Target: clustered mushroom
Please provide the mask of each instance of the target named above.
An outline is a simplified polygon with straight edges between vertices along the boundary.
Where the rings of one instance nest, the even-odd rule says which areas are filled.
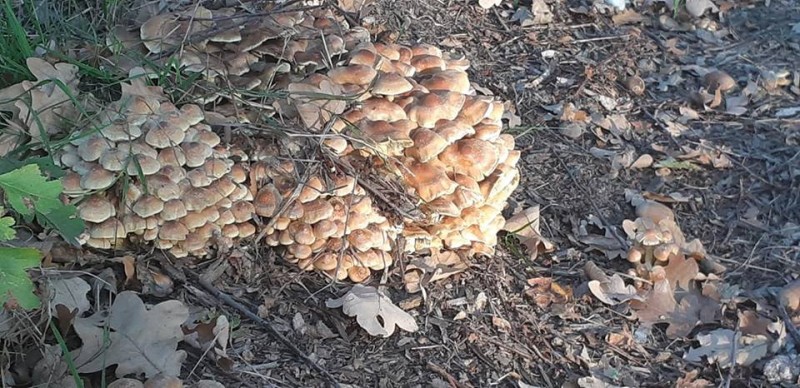
[[[325,75],[318,73],[289,86],[290,96],[299,107],[299,117],[309,130],[320,131],[328,127],[337,135],[325,137],[323,144],[341,158],[368,160],[370,165],[397,179],[417,198],[426,217],[422,220],[405,220],[401,233],[406,238],[406,251],[413,252],[435,249],[466,250],[471,253],[492,254],[496,243],[496,235],[505,222],[500,212],[520,180],[516,165],[521,153],[514,149],[514,136],[502,133],[503,104],[489,96],[478,96],[471,86],[466,71],[470,62],[444,54],[439,48],[423,44],[410,47],[395,44],[361,43],[348,52],[346,64],[329,70]],[[320,89],[340,91],[358,101],[349,109],[328,110],[300,91]],[[338,118],[330,125],[331,118]]]
[[[233,95],[203,96],[195,100],[205,105],[173,105],[159,87],[147,86],[142,69],[133,69],[130,82],[122,84],[122,98],[97,109],[87,127],[69,137],[55,159],[70,172],[63,178],[64,192],[88,225],[81,242],[97,248],[114,248],[126,241],[149,243],[178,257],[207,255],[211,247],[226,248],[238,240],[259,234],[268,245],[285,248],[285,258],[306,270],[320,270],[335,278],[360,282],[392,264],[398,253],[455,250],[471,254],[493,254],[497,233],[504,224],[501,211],[520,180],[513,136],[502,133],[503,104],[490,96],[477,95],[466,72],[470,63],[429,45],[405,46],[370,42],[369,32],[360,27],[351,28],[328,8],[281,12],[259,17],[230,8],[210,10],[201,6],[151,17],[139,30],[144,48],[159,61],[177,60],[184,71],[202,73],[205,82],[235,86]],[[400,219],[383,211],[358,179],[324,162],[314,168],[303,167],[281,148],[240,149],[223,143],[210,124],[252,122],[261,111],[278,112],[286,118],[294,117],[322,141],[324,153],[348,165],[366,166],[416,198],[423,217]],[[251,97],[245,110],[239,106],[248,96],[234,94],[271,89],[289,91],[289,99],[255,102]]]
[[[211,244],[231,245],[234,238],[244,238],[255,234],[256,228],[251,220],[255,212],[252,193],[236,170],[240,169],[229,156],[228,147],[221,145],[219,136],[204,121],[204,113],[199,106],[190,104],[178,108],[168,101],[160,88],[145,85],[144,79],[133,79],[130,84],[122,83],[122,98],[101,109],[87,130],[76,135],[60,152],[58,162],[70,170],[63,179],[64,193],[77,204],[79,216],[88,224],[82,242],[97,248],[116,247],[128,238],[143,242],[152,242],[158,248],[167,250],[177,257],[206,255]]]

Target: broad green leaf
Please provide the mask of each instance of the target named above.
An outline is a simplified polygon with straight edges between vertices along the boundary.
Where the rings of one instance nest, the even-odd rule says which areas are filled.
[[[55,229],[68,243],[77,244],[77,238],[85,229],[85,225],[82,219],[75,217],[77,210],[75,206],[69,205],[62,205],[47,213],[43,213],[37,212],[37,219],[40,224]]]
[[[0,304],[5,304],[9,299],[13,297],[17,304],[24,309],[29,310],[36,308],[40,306],[40,300],[34,293],[34,284],[25,270],[41,265],[41,255],[38,250],[30,248],[8,248],[0,247]]]
[[[0,206],[0,241],[6,241],[15,238],[17,232],[12,228],[15,222],[12,217],[4,217],[5,213],[4,207]]]
[[[43,213],[47,213],[62,205],[58,198],[63,188],[60,181],[55,180],[49,181],[42,175],[38,166],[34,164],[30,164],[23,167],[0,176],[0,186],[5,192],[8,202],[14,210],[28,219],[33,216],[35,210]]]

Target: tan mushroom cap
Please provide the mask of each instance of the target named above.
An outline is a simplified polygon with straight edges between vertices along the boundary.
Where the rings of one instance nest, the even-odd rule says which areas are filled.
[[[337,229],[335,222],[327,219],[322,219],[313,225],[313,229],[314,235],[317,241],[323,240],[327,239],[331,237],[336,233]]]
[[[144,176],[156,174],[161,168],[161,164],[153,157],[142,154],[137,155],[133,155],[127,164],[126,173],[130,176],[139,176],[140,172]]]
[[[641,263],[642,259],[644,256],[644,252],[639,248],[634,246],[628,251],[627,256],[627,260],[632,263]]]
[[[384,98],[377,98],[373,97],[365,100],[361,104],[360,113],[361,111],[366,119],[374,121],[382,120],[390,122],[407,119],[406,112],[398,105]]]
[[[379,73],[372,66],[360,64],[352,64],[348,66],[337,67],[329,71],[328,75],[333,82],[340,84],[367,85],[371,83]]]
[[[89,234],[92,239],[113,239],[126,237],[127,232],[123,223],[119,220],[115,218],[110,218],[101,223],[90,226]]]
[[[437,72],[445,70],[446,64],[444,60],[440,56],[424,54],[422,55],[418,55],[413,57],[410,62],[411,66],[413,66],[418,74],[423,74]]]
[[[105,151],[115,146],[114,143],[103,137],[98,135],[94,135],[84,139],[81,139],[81,143],[77,147],[77,154],[85,161],[90,162],[98,160]]]
[[[272,185],[268,185],[261,188],[253,200],[254,210],[257,215],[264,217],[273,217],[280,204],[282,197],[276,188]]]
[[[147,229],[147,223],[145,219],[138,216],[134,214],[128,213],[123,216],[121,220],[125,228],[128,233],[133,233],[140,234]]]
[[[184,142],[179,146],[181,147],[186,159],[186,165],[189,167],[199,167],[203,165],[208,158],[212,156],[214,150],[209,145],[198,142]]]
[[[439,57],[443,56],[442,50],[432,45],[428,44],[419,44],[411,47],[412,54],[414,57],[424,55],[431,55]]]
[[[206,174],[203,170],[199,169],[189,171],[186,175],[186,177],[190,182],[192,187],[206,187],[210,185],[214,182],[214,178]]]
[[[474,138],[482,140],[491,141],[498,140],[503,128],[499,125],[489,124],[482,124],[484,123],[474,126],[475,132]],[[505,143],[501,141],[501,144],[505,145]]]
[[[347,270],[347,276],[352,282],[359,283],[363,282],[369,278],[371,272],[369,268],[363,267],[354,266]]]
[[[315,238],[312,226],[301,221],[293,221],[286,230],[294,241],[300,244],[309,245],[313,244],[316,238]]]
[[[453,168],[453,171],[467,175],[474,179],[479,181],[490,175],[499,164],[497,148],[492,143],[477,139],[463,139],[449,146],[439,155],[439,159],[447,165]]]
[[[68,195],[76,195],[81,193],[85,190],[81,186],[81,176],[77,173],[72,171],[68,171],[61,180],[63,188],[63,192]]]
[[[248,174],[245,166],[239,163],[235,163],[231,168],[231,170],[228,175],[234,183],[244,183],[247,179]]]
[[[212,190],[205,188],[200,188],[196,187],[188,189],[183,195],[182,198],[186,207],[187,211],[200,211],[216,203],[218,200]]]
[[[180,221],[167,221],[161,225],[159,229],[158,238],[162,240],[181,241],[185,240],[189,232],[188,228]]]
[[[447,216],[458,217],[461,213],[461,209],[456,205],[452,196],[453,194],[440,197],[433,200],[424,204],[424,208],[432,213]]]
[[[463,94],[450,92],[433,92],[418,98],[405,108],[410,120],[417,122],[419,126],[427,128],[434,128],[439,120],[454,120],[458,115],[463,105],[466,98]]]
[[[230,224],[226,224],[222,227],[221,232],[222,236],[228,238],[235,238],[239,237],[239,230],[237,225],[232,223],[228,223]]]
[[[185,217],[187,213],[184,203],[179,199],[172,199],[164,203],[163,208],[159,215],[163,220],[167,221],[171,221],[179,219]],[[193,248],[188,250],[194,250]]]
[[[78,206],[78,214],[80,218],[86,221],[94,223],[100,223],[116,215],[116,207],[106,198],[99,195],[92,195]]]
[[[255,211],[254,207],[252,203],[248,201],[236,201],[231,207],[231,211],[234,217],[236,223],[243,223],[252,219],[252,217]]]
[[[459,70],[445,70],[433,74],[419,83],[430,91],[447,91],[466,94],[470,91],[471,87],[467,73]]]
[[[167,175],[160,173],[146,176],[145,182],[147,183],[147,187],[150,192],[154,194],[163,201],[166,201],[179,198],[182,196],[183,192],[180,186],[176,183]]]
[[[435,158],[446,148],[451,144],[444,138],[432,130],[425,128],[415,128],[411,134],[411,138],[413,142],[413,146],[405,150],[406,155],[415,158],[421,162],[427,162]]]
[[[81,187],[87,190],[99,190],[104,189],[112,185],[115,181],[115,175],[111,172],[98,165],[92,165],[88,170],[81,178],[80,183]]]
[[[383,121],[377,121],[363,120],[359,122],[358,127],[366,138],[378,143],[390,142],[396,146],[391,149],[399,147],[401,149],[413,145],[413,142],[410,136],[410,132],[416,127],[416,124],[408,120],[402,120],[393,122]]]
[[[304,203],[310,202],[316,200],[325,190],[325,185],[321,177],[315,175],[310,177],[305,183],[298,196],[297,199],[299,202]]]
[[[254,235],[257,231],[255,226],[251,223],[247,222],[243,223],[241,223],[237,224],[237,225],[239,232],[239,238],[243,238],[243,239]]]
[[[154,195],[148,194],[143,196],[133,205],[132,209],[134,213],[143,218],[151,217],[161,212],[164,208],[164,201],[163,201]]]
[[[148,145],[160,149],[176,146],[184,140],[185,136],[185,131],[188,127],[188,121],[180,121],[180,115],[175,118],[170,117],[168,122],[155,119],[151,119],[144,123],[143,127],[147,132],[144,139]]]
[[[121,171],[125,170],[127,165],[130,154],[127,150],[119,148],[110,148],[103,152],[99,159],[99,163],[107,170],[115,172]]]
[[[445,171],[435,165],[415,161],[405,164],[408,169],[408,173],[404,176],[409,185],[416,189],[417,193],[422,200],[428,202],[444,195],[451,194],[456,190],[457,184],[449,179]]]
[[[217,217],[213,221],[208,219],[208,216],[202,212],[193,211],[188,213],[180,219],[183,224],[188,228],[193,230],[199,228],[203,226],[208,222],[212,222],[216,221],[219,217],[219,213],[217,213]]]
[[[351,246],[355,249],[360,252],[364,252],[374,247],[374,243],[376,239],[376,237],[370,230],[366,229],[357,229],[352,231],[347,235],[347,239]]]
[[[663,237],[660,231],[653,229],[646,229],[640,233],[636,236],[636,240],[640,243],[646,246],[654,246],[659,244],[663,241]]]
[[[312,248],[308,245],[302,244],[293,244],[288,246],[288,251],[297,259],[306,259],[312,256],[313,252]],[[310,261],[303,264],[309,267],[305,267],[309,270],[313,269],[313,265]]]
[[[493,107],[491,99],[483,96],[467,96],[461,111],[458,116],[457,120],[461,121],[469,125],[474,126],[476,125],[490,115]]]
[[[395,73],[387,73],[381,72],[376,80],[371,91],[375,95],[381,95],[389,97],[400,95],[408,92],[412,90],[413,86],[406,78],[399,74]]]
[[[329,252],[325,252],[313,260],[313,264],[316,269],[324,271],[330,271],[335,270],[338,264],[338,253]]]
[[[329,218],[333,215],[334,210],[332,205],[327,199],[319,198],[303,204],[304,210],[301,220],[309,224],[313,224]]]
[[[236,220],[235,217],[230,209],[229,209],[220,210],[220,214],[219,218],[215,221],[215,224],[220,225],[229,225],[235,223]],[[237,228],[237,232],[238,234],[238,230]]]

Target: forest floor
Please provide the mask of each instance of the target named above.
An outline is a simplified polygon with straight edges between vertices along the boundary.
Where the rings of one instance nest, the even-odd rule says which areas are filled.
[[[377,0],[362,9],[361,22],[382,39],[400,43],[432,43],[471,60],[470,80],[508,102],[509,128],[521,153],[521,180],[507,213],[539,206],[540,232],[555,248],[533,256],[512,236],[504,236],[496,257],[474,261],[469,270],[424,286],[424,293],[406,293],[400,266],[392,270],[385,285],[392,300],[415,317],[420,329],[412,333],[400,331],[387,338],[370,337],[348,316],[326,307],[325,300],[342,295],[350,286],[285,265],[267,247],[258,258],[237,257],[225,264],[199,265],[197,271],[228,272],[214,284],[260,315],[345,387],[641,387],[767,386],[764,366],[777,355],[771,351],[744,366],[721,367],[713,361],[691,362],[684,358],[704,334],[723,328],[740,330],[745,309],[770,322],[782,322],[764,289],[784,286],[800,275],[800,5],[789,0],[724,2],[696,17],[657,0],[621,12],[586,0],[505,2],[486,10],[472,0]],[[718,276],[731,291],[722,299],[719,317],[688,328],[685,336],[668,336],[669,316],[646,329],[628,303],[603,304],[589,288],[585,266],[591,262],[608,275],[626,274],[631,265],[625,258],[623,221],[636,218],[629,196],[633,192],[669,205],[687,239],[699,238],[709,258],[726,269]],[[237,365],[229,371],[188,345],[183,380],[214,379],[228,386],[323,387],[326,381],[260,325],[221,304],[216,298],[189,282],[177,282],[169,297],[214,310],[226,311],[233,327],[228,355]],[[719,93],[706,75],[716,69],[726,72],[736,84]],[[796,347],[789,344],[776,351],[800,368]],[[143,265],[163,269],[164,258]],[[99,265],[81,270],[100,273]]]

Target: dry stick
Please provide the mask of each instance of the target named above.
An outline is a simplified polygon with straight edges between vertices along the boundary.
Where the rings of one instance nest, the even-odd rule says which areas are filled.
[[[260,317],[245,306],[217,288],[201,276],[189,270],[185,271],[197,280],[204,289],[223,302],[243,314],[263,327],[275,338],[290,350],[305,363],[321,374],[329,382],[331,387],[340,388],[340,385],[335,378],[326,370],[304,353],[287,338],[279,332],[268,322]]]

